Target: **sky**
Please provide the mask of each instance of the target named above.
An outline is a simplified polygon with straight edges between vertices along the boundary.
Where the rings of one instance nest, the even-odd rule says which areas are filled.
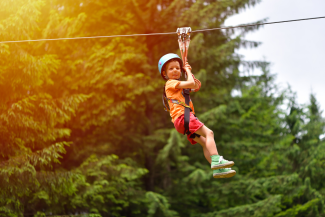
[[[279,24],[266,25],[256,31],[246,35],[244,39],[263,42],[258,48],[246,49],[240,49],[236,52],[244,55],[246,60],[265,60],[272,63],[270,72],[277,75],[276,82],[281,87],[285,88],[289,84],[292,90],[297,93],[297,102],[301,104],[308,104],[310,93],[314,93],[323,111],[325,109],[325,72],[325,19],[314,20]],[[225,26],[231,26],[254,22],[268,17],[267,22],[325,16],[325,0],[262,0],[262,2],[235,15],[226,20]],[[259,71],[254,71],[253,74],[259,74]],[[322,115],[325,115],[325,110]]]

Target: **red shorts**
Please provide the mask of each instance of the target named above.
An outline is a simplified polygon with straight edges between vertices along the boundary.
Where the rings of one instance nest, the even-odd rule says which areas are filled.
[[[198,120],[198,118],[194,116],[192,112],[190,112],[190,119],[189,126],[189,130],[191,134],[187,135],[187,139],[189,140],[192,145],[196,144],[197,142],[193,140],[194,139],[189,137],[204,125],[204,124]],[[184,115],[182,115],[176,119],[174,123],[174,125],[176,129],[179,133],[184,134],[184,129],[185,131],[184,124]]]

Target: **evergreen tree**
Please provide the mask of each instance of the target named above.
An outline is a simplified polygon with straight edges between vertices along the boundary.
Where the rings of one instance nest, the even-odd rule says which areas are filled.
[[[123,123],[125,107],[135,107],[130,102],[148,88],[143,85],[147,80],[144,75],[134,70],[145,68],[143,46],[133,47],[135,39],[117,40],[110,41],[69,41],[11,44],[1,44],[1,112],[1,143],[2,147],[1,168],[1,188],[0,203],[3,216],[24,214],[29,215],[41,211],[52,213],[92,212],[115,213],[123,209],[117,207],[128,207],[139,202],[128,199],[133,195],[145,197],[145,193],[137,194],[127,189],[134,186],[135,191],[141,183],[132,181],[144,174],[146,170],[138,168],[135,162],[129,159],[126,169],[122,161],[109,162],[112,152],[108,152],[110,141],[118,145],[118,136],[126,127]],[[75,2],[52,1],[46,5],[44,1],[33,0],[14,5],[7,2],[1,2],[0,41],[27,39],[65,37],[92,34],[103,34],[103,26],[113,34],[123,30],[123,26],[116,29],[116,24],[106,20],[109,13],[113,18],[115,14],[104,12],[110,11],[115,3],[109,2],[103,7],[102,3],[85,5]],[[95,7],[106,9],[94,14],[90,13]],[[112,190],[113,185],[107,186],[108,181],[118,183],[116,189]],[[117,177],[105,175],[107,167]],[[85,168],[90,162],[95,171],[91,172]],[[96,27],[99,32],[93,32],[94,24],[102,19]],[[90,157],[95,153],[101,153],[99,158]],[[87,15],[83,8],[89,11],[88,22],[85,23]],[[137,212],[141,207],[127,212]],[[57,164],[63,156],[62,165]],[[70,144],[67,155],[63,155]],[[116,124],[121,127],[115,131]],[[104,188],[97,191],[92,189]],[[76,192],[80,197],[75,198]],[[107,137],[113,138],[107,141]],[[92,194],[89,200],[88,194]],[[111,208],[107,209],[109,203]]]
[[[46,53],[38,54],[30,44],[1,44],[0,59],[1,63],[0,76],[0,118],[1,172],[0,211],[3,216],[11,215],[12,210],[17,213],[23,212],[30,202],[29,198],[33,197],[35,192],[41,190],[46,183],[52,183],[46,194],[55,189],[64,195],[70,193],[62,189],[70,189],[72,175],[65,172],[54,172],[53,164],[58,163],[65,151],[65,147],[70,144],[67,139],[71,134],[71,130],[63,126],[63,123],[69,120],[73,116],[78,105],[86,100],[87,96],[83,94],[71,94],[60,97],[55,97],[43,90],[43,86],[51,86],[54,82],[50,77],[57,72],[60,62],[56,55]],[[40,11],[44,3],[40,1],[29,1],[23,6],[19,4],[12,4],[8,1],[1,1],[0,6],[0,26],[1,30],[0,37],[1,41],[11,40],[30,39],[35,36],[35,32],[39,26],[35,21],[40,19]]]

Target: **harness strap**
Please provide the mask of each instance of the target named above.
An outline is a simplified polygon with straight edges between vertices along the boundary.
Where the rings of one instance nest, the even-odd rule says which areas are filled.
[[[200,135],[195,133],[194,133],[189,137],[193,139],[196,137],[200,138]]]
[[[185,103],[181,101],[174,99],[167,98],[165,90],[165,86],[164,85],[164,90],[163,92],[162,99],[164,107],[165,112],[166,111],[170,111],[170,109],[168,103],[169,102],[176,104],[182,105],[183,107],[187,107],[191,110],[189,111],[192,111],[191,107]],[[185,99],[185,97],[184,92],[183,90],[183,95]],[[188,100],[191,101],[191,99]]]
[[[185,99],[185,103],[187,106],[185,107],[184,116],[184,126],[185,130],[184,131],[184,136],[185,134],[185,133],[189,135],[190,133],[189,128],[190,116],[190,112],[191,110],[189,106],[190,96],[189,98],[190,90],[188,89],[184,89],[183,91]]]
[[[190,106],[189,107],[190,98],[189,93],[190,95],[190,89],[183,89],[183,94],[185,99],[185,103],[181,101],[174,99],[167,98],[165,91],[165,85],[164,88],[164,92],[162,97],[163,103],[165,107],[165,111],[169,111],[170,109],[168,103],[169,102],[176,104],[182,105],[184,108],[184,135],[186,134],[188,135],[192,133],[189,131],[190,113],[192,110]],[[190,138],[200,137],[200,135],[193,133]]]
[[[190,108],[191,112],[192,111],[191,107],[185,104],[185,103],[175,99],[169,99],[168,97],[168,101],[172,103],[181,105],[185,107]]]
[[[164,86],[162,98],[163,103],[164,107],[164,110],[168,112],[170,111],[170,108],[168,102],[169,100],[166,95],[165,88],[165,84]]]

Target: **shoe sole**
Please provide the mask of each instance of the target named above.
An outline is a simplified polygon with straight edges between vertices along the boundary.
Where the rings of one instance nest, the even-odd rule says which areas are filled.
[[[212,170],[220,169],[232,167],[234,164],[234,162],[232,161],[228,162],[230,163],[216,165],[212,166],[211,167]]]
[[[214,174],[213,175],[214,178],[228,178],[233,177],[236,173],[236,171],[234,170],[230,170],[232,171],[220,173]]]

